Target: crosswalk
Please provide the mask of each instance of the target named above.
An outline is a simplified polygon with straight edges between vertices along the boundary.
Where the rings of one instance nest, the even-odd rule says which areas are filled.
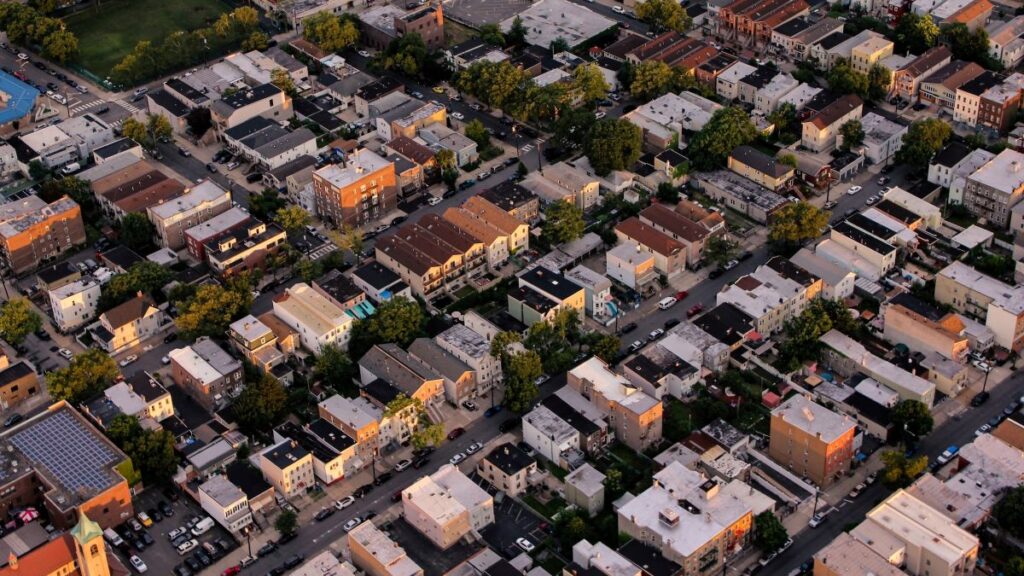
[[[117,102],[118,106],[122,107],[128,111],[132,114],[138,113],[143,111],[142,110],[128,101],[126,100],[118,100]]]
[[[105,100],[97,99],[86,103],[80,103],[76,105],[70,107],[70,112],[72,116],[74,116],[105,103]]]
[[[522,153],[527,153],[533,150],[538,146],[544,144],[545,139],[539,139],[534,142],[528,143],[524,145],[521,149]]]

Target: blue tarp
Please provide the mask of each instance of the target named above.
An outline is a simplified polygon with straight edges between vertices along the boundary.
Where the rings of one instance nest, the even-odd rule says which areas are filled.
[[[31,112],[39,92],[34,88],[7,73],[0,71],[0,92],[6,95],[6,104],[0,108],[0,125],[4,125],[27,116]]]

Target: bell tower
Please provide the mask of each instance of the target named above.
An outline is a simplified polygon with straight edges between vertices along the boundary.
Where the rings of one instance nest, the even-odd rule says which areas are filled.
[[[69,532],[74,539],[75,549],[79,571],[84,576],[110,576],[110,571],[103,539],[103,532],[99,525],[87,517],[85,513],[80,511],[79,523]]]

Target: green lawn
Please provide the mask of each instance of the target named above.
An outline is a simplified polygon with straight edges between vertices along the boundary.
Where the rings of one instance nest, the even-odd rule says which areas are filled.
[[[68,26],[79,39],[79,60],[87,69],[103,78],[139,41],[148,40],[158,44],[171,33],[179,30],[190,31],[212,24],[222,13],[229,12],[231,7],[220,0],[105,0],[98,7],[92,7],[65,19]]]

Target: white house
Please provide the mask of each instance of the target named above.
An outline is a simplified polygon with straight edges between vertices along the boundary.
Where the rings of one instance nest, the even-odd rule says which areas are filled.
[[[305,283],[298,283],[274,299],[273,306],[274,314],[289,326],[299,332],[303,346],[318,355],[324,345],[335,344],[343,348],[347,347],[354,319],[343,310]]]
[[[85,277],[49,292],[50,303],[53,317],[58,329],[63,333],[69,332],[89,322],[97,315],[97,304],[101,294],[101,283],[92,277]]]

